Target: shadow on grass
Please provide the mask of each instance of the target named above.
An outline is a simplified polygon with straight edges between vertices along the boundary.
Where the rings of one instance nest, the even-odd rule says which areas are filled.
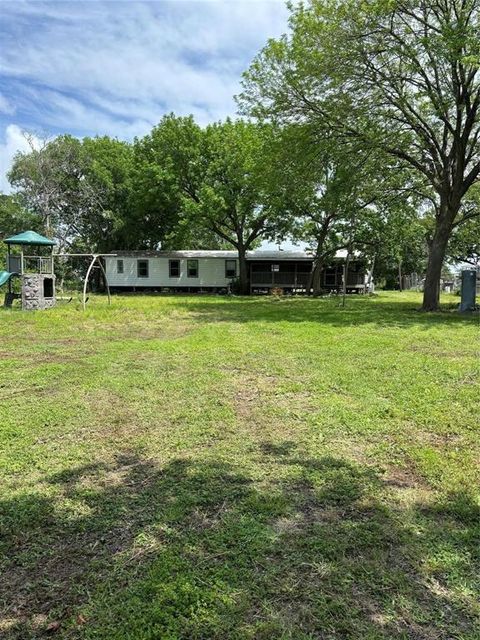
[[[419,303],[400,299],[392,301],[355,295],[350,295],[344,309],[341,305],[341,299],[336,297],[321,298],[287,297],[276,299],[272,297],[230,298],[214,298],[198,299],[191,297],[187,299],[179,298],[175,305],[182,307],[196,315],[197,320],[208,322],[282,322],[295,323],[312,322],[339,327],[344,327],[368,324],[390,327],[409,327],[413,325],[422,328],[428,328],[435,325],[456,324],[469,324],[478,322],[479,314],[461,314],[457,312],[458,303],[444,305],[441,312],[433,313],[423,313],[419,311]]]
[[[473,556],[478,550],[479,509],[467,495],[452,496],[443,502],[401,509],[388,503],[386,485],[373,470],[332,457],[307,458],[291,443],[265,443],[253,455],[260,465],[278,465],[278,476],[267,484],[255,485],[241,469],[228,464],[175,460],[163,466],[135,455],[120,456],[114,464],[93,464],[51,476],[47,482],[56,495],[24,495],[0,504],[3,561],[0,599],[3,609],[1,628],[4,638],[23,640],[51,635],[62,638],[149,639],[217,639],[406,638],[428,639],[475,638],[476,613],[466,586],[474,573]],[[427,576],[426,563],[438,556],[438,567]]]

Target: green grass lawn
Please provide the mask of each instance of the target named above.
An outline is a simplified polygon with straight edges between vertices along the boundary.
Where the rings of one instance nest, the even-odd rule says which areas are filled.
[[[382,293],[376,298],[350,297],[344,310],[335,299],[303,299],[127,296],[114,298],[110,309],[103,297],[92,297],[84,314],[75,302],[43,313],[0,309],[0,636],[24,640],[43,637],[115,640],[242,639],[480,639],[480,469],[478,369],[479,319],[454,312],[458,298],[445,298],[451,309],[441,314],[418,314],[419,294]]]

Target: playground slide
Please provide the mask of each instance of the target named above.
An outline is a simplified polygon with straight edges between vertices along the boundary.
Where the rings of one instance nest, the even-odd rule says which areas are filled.
[[[2,286],[8,282],[12,276],[17,275],[17,274],[6,271],[0,271],[0,286]]]

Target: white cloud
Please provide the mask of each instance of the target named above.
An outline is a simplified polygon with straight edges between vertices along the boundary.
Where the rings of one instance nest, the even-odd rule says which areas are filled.
[[[2,114],[13,115],[15,112],[15,108],[5,96],[0,93],[0,114]]]
[[[174,111],[180,114],[193,113],[203,123],[235,114],[234,94],[238,92],[241,73],[268,37],[277,36],[286,29],[287,11],[282,1],[262,0],[174,1],[168,2],[2,2],[4,30],[0,55],[0,67],[13,95],[9,100],[25,118],[45,127],[89,133],[105,133],[128,137],[143,133],[166,112]]]
[[[66,132],[73,130],[80,130],[91,135],[102,135],[106,133],[128,139],[145,134],[150,129],[151,125],[144,109],[137,118],[133,119],[124,118],[122,112],[115,115],[93,105],[87,105],[78,98],[69,96],[55,90],[30,88],[24,91],[25,98],[32,105],[31,112],[35,119],[42,122],[42,127],[46,132],[50,132],[54,129],[59,129]]]
[[[10,169],[14,155],[20,151],[22,152],[29,151],[31,147],[25,136],[23,131],[15,124],[9,124],[5,130],[5,141],[0,144],[0,193],[9,193],[11,189],[6,175]],[[38,142],[38,138],[32,135],[30,142],[34,144]]]

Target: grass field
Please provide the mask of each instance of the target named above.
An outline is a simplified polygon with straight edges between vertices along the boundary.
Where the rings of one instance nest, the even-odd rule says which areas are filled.
[[[382,294],[376,298],[351,297],[343,311],[335,299],[232,299],[213,297],[116,297],[109,309],[103,297],[93,298],[84,314],[75,303],[41,313],[0,310],[0,571],[0,635],[7,639],[54,638],[107,640],[242,639],[378,639],[480,639],[480,469],[478,369],[479,342],[478,319],[457,315],[449,298],[450,311],[433,315],[418,314],[419,294]]]

